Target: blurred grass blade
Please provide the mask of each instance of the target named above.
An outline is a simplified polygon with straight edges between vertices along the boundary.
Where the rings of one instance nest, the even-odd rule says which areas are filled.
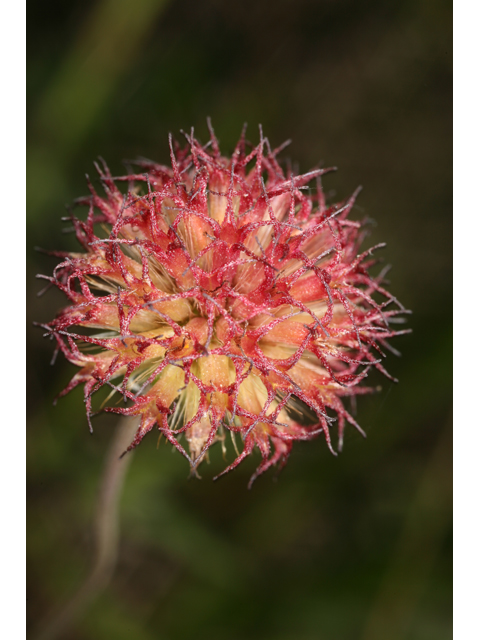
[[[168,6],[169,0],[101,0],[95,6],[83,25],[79,27],[77,37],[61,65],[57,74],[40,99],[33,116],[29,136],[27,159],[28,186],[27,193],[27,215],[32,224],[41,224],[38,214],[54,201],[66,196],[66,165],[73,158],[107,106],[126,73],[137,63],[137,59],[163,10]]]
[[[60,69],[57,76],[41,101],[37,115],[40,126],[51,131],[60,152],[69,156],[77,147],[114,91],[124,73],[131,67],[149,32],[154,27],[158,17],[168,4],[168,0],[103,0],[96,5]]]

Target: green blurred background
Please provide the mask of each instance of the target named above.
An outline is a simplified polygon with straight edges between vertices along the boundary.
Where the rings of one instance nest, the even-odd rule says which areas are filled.
[[[276,482],[272,473],[260,478],[249,492],[245,486],[260,458],[249,460],[216,484],[210,480],[224,466],[219,449],[202,469],[203,481],[187,480],[188,463],[151,434],[135,452],[122,500],[120,558],[112,583],[65,637],[74,640],[104,639],[317,640],[441,640],[451,637],[451,8],[444,0],[276,0],[170,0],[36,1],[29,2],[28,23],[28,362],[28,600],[30,629],[67,599],[89,571],[93,548],[91,524],[104,457],[117,421],[111,416],[96,418],[93,438],[88,433],[81,390],[76,390],[53,407],[53,399],[75,370],[61,359],[51,368],[52,345],[31,322],[49,320],[65,302],[58,291],[35,297],[42,286],[34,274],[51,273],[56,260],[33,251],[33,247],[76,249],[73,237],[62,233],[64,204],[87,192],[84,173],[94,174],[92,160],[102,154],[115,174],[125,171],[121,161],[141,155],[168,163],[167,135],[193,126],[200,139],[207,140],[206,116],[211,116],[223,150],[230,153],[246,120],[250,141],[258,142],[258,122],[275,147],[289,137],[294,142],[283,154],[305,172],[319,162],[340,167],[323,181],[330,198],[348,196],[360,183],[364,186],[355,215],[376,220],[369,242],[387,241],[384,259],[393,265],[390,288],[414,313],[409,322],[414,334],[395,340],[403,355],[389,358],[388,368],[401,382],[397,385],[373,376],[382,394],[359,399],[357,419],[369,435],[365,441],[350,429],[342,455],[334,459],[321,439],[295,444],[289,463]]]

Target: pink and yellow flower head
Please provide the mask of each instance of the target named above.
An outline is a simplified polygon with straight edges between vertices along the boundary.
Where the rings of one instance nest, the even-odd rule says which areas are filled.
[[[381,363],[387,339],[399,333],[389,327],[405,309],[383,287],[382,275],[371,277],[372,252],[382,244],[360,254],[363,224],[348,219],[357,194],[342,203],[326,205],[319,178],[332,169],[317,169],[303,175],[283,171],[263,134],[257,147],[248,147],[243,133],[230,159],[222,155],[212,129],[210,142],[203,146],[191,134],[184,149],[171,142],[171,167],[141,160],[139,173],[113,178],[105,164],[97,168],[105,195],[101,195],[89,184],[91,195],[76,202],[89,207],[86,221],[71,216],[83,253],[55,253],[63,259],[48,279],[64,292],[71,303],[46,328],[68,360],[80,368],[61,396],[83,383],[89,424],[94,393],[107,384],[123,403],[105,410],[140,418],[138,430],[129,448],[135,447],[154,426],[187,458],[194,472],[214,442],[224,441],[229,431],[237,457],[222,473],[232,470],[257,447],[263,459],[251,481],[274,464],[284,465],[295,440],[308,440],[322,433],[332,452],[330,429],[336,421],[340,449],[346,422],[363,432],[344,406],[341,398],[371,391],[360,384],[373,366],[388,376]]]

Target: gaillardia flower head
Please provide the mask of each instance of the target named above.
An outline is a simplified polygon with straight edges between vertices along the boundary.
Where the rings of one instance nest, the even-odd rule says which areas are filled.
[[[356,194],[340,204],[326,205],[319,178],[331,169],[317,169],[302,175],[283,171],[263,134],[257,147],[249,148],[243,134],[230,159],[222,155],[212,129],[210,142],[203,146],[191,134],[185,149],[171,143],[171,168],[144,160],[138,161],[139,173],[113,178],[106,166],[97,167],[105,195],[101,195],[89,184],[91,195],[76,202],[89,207],[86,220],[71,217],[83,253],[54,253],[63,259],[49,279],[65,293],[71,303],[46,328],[68,360],[80,369],[60,396],[83,383],[89,423],[92,395],[106,384],[123,402],[105,410],[139,418],[139,428],[129,449],[135,447],[154,426],[187,458],[194,472],[212,444],[230,433],[236,457],[223,473],[235,467],[257,447],[263,459],[252,480],[274,464],[284,465],[295,440],[308,440],[322,433],[332,452],[330,428],[337,421],[340,449],[346,422],[361,430],[341,399],[371,391],[360,384],[372,366],[387,374],[380,362],[387,339],[400,332],[389,327],[405,309],[383,288],[383,277],[370,275],[373,248],[360,254],[364,225],[349,219]]]

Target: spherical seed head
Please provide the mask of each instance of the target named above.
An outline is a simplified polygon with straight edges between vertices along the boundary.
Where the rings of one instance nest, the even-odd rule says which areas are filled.
[[[362,431],[341,400],[372,390],[360,384],[373,366],[388,376],[380,361],[388,338],[400,333],[389,327],[405,309],[383,288],[383,276],[370,276],[373,249],[359,253],[365,225],[348,219],[358,192],[342,203],[326,205],[319,177],[332,169],[316,169],[300,176],[282,169],[261,130],[259,144],[251,149],[243,133],[230,159],[222,156],[211,126],[211,140],[204,147],[191,134],[184,149],[171,142],[171,168],[141,159],[139,173],[113,178],[105,164],[97,168],[105,195],[99,195],[89,182],[90,195],[76,202],[89,207],[86,221],[71,217],[83,253],[54,253],[63,259],[49,279],[65,293],[71,303],[46,328],[68,360],[80,368],[61,396],[83,383],[89,424],[94,393],[107,384],[126,404],[106,407],[106,411],[141,417],[131,449],[155,426],[188,460],[194,473],[213,443],[231,435],[236,457],[223,473],[234,468],[257,447],[263,459],[251,481],[274,464],[284,465],[295,440],[309,440],[321,433],[333,453],[329,428],[337,421],[340,449],[346,422]]]

